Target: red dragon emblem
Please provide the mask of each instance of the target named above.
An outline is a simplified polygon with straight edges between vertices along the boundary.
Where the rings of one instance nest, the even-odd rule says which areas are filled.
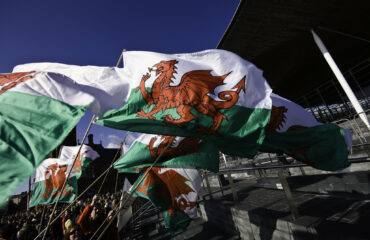
[[[162,159],[174,158],[175,157],[181,155],[199,155],[198,150],[198,145],[200,141],[200,139],[194,138],[185,138],[181,141],[179,142],[178,146],[174,147],[172,147],[175,143],[174,139],[177,138],[174,136],[161,136],[162,141],[158,146],[156,151],[154,148],[154,144],[157,139],[157,137],[152,137],[149,143],[146,147],[146,149],[149,148],[152,159],[154,159],[158,157],[164,150],[169,143],[172,142],[171,146],[167,148],[166,152],[162,155]]]
[[[196,206],[196,201],[194,202],[188,201],[180,195],[186,195],[191,192],[195,192],[190,186],[185,183],[189,180],[174,170],[170,169],[160,174],[161,167],[153,167],[145,179],[143,184],[136,189],[140,192],[151,198],[150,193],[148,193],[146,189],[151,185],[155,184],[154,185],[159,188],[154,191],[154,197],[162,200],[162,203],[169,213],[173,215],[175,210],[179,210],[183,211],[188,207],[191,209]],[[170,183],[168,184],[162,184],[164,183]]]
[[[0,74],[0,94],[1,94],[14,87],[21,83],[33,78],[35,75],[34,76],[35,71],[30,71],[32,72],[25,72],[6,74]]]
[[[66,179],[66,175],[67,167],[66,165],[59,166],[59,165],[60,164],[56,163],[55,164],[49,165],[44,173],[45,179],[44,187],[45,193],[41,195],[41,198],[49,198],[56,197],[61,194],[61,189]],[[72,190],[71,186],[67,184],[64,190],[63,191],[62,195],[66,196],[68,195],[72,195]],[[58,189],[55,192],[54,189]],[[68,187],[70,189],[67,191]],[[49,175],[49,178],[46,177]]]
[[[221,123],[227,117],[218,110],[232,107],[238,100],[241,89],[245,92],[245,76],[232,88],[236,91],[226,91],[220,92],[217,97],[222,101],[216,101],[208,95],[214,93],[215,88],[223,84],[224,79],[231,73],[220,76],[211,76],[211,70],[196,70],[185,73],[182,77],[179,85],[175,86],[170,85],[175,77],[177,60],[171,60],[169,61],[162,61],[156,64],[152,68],[148,68],[149,72],[155,72],[157,77],[153,84],[151,93],[147,92],[145,88],[145,81],[151,77],[150,73],[143,75],[139,86],[136,90],[136,92],[140,90],[148,106],[155,105],[153,109],[147,113],[142,109],[137,112],[137,116],[152,119],[156,119],[153,115],[160,111],[164,112],[166,109],[176,108],[177,112],[181,117],[175,120],[170,114],[163,118],[166,123],[176,125],[180,127],[184,124],[197,119],[191,112],[192,108],[202,114],[207,115],[213,119],[213,125],[208,129],[199,125],[197,131],[201,133],[210,134],[215,134]]]
[[[73,170],[71,170],[75,173],[77,173],[81,172],[81,168],[82,170],[81,166],[82,162],[81,161],[84,156],[85,156],[88,151],[89,150],[84,151],[86,152],[80,153],[79,154],[74,165],[73,166]],[[74,160],[75,156],[75,155],[73,155],[72,157]]]

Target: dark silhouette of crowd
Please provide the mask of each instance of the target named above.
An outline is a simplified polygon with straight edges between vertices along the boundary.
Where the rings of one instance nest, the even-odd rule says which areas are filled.
[[[112,219],[115,210],[118,206],[121,195],[121,192],[111,194],[96,194],[91,198],[87,198],[77,201],[72,205],[50,226],[45,239],[52,240],[60,240],[69,239],[73,240],[82,239],[89,239],[99,228],[98,237],[108,223],[113,221],[105,232],[102,239],[118,239],[118,233],[116,225],[116,219]],[[1,216],[0,229],[0,240],[14,240],[12,239],[22,240],[35,239],[39,233],[45,229],[49,221],[54,205],[39,205],[27,210],[20,209],[16,212],[6,214]],[[61,213],[69,204],[59,203],[55,212],[53,219]],[[42,240],[42,235],[38,238]]]

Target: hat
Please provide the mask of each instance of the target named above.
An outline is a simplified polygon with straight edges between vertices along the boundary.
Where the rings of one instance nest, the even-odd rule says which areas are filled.
[[[65,223],[65,228],[68,232],[69,228],[72,226],[72,222],[69,218]]]

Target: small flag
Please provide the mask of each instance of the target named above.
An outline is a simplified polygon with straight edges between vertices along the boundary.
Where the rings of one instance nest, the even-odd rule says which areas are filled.
[[[179,166],[191,166],[209,170],[214,172],[218,172],[219,166],[219,152],[215,145],[195,138],[188,138],[171,136],[167,136],[147,134],[137,134],[137,138],[131,145],[127,152],[115,163],[114,168],[121,172],[129,172],[138,173],[140,169],[150,166],[161,154],[165,150],[167,145],[170,144],[170,145],[155,165],[156,166],[164,166],[168,167]]]
[[[129,191],[132,186],[132,185],[126,177],[124,181],[123,192],[129,192]]]
[[[55,203],[60,195],[61,196],[59,201],[67,203],[73,202],[76,197],[78,192],[77,179],[75,173],[72,171],[63,192],[61,190],[65,180],[68,174],[69,170],[72,166],[73,161],[69,159],[64,159],[50,158],[43,161],[37,168],[32,197],[30,201],[30,207],[40,204],[50,204]]]
[[[201,185],[202,179],[197,169],[191,168],[173,168],[153,167],[134,193],[134,196],[142,197],[150,200],[154,206],[163,211],[165,225],[173,235],[184,231],[189,224],[192,218],[197,218],[197,201],[198,195]]]
[[[78,180],[81,177],[88,166],[91,162],[100,157],[100,155],[88,145],[83,145],[77,158],[72,170],[75,174]],[[60,159],[69,159],[73,162],[80,147],[81,146],[62,146],[59,156]]]

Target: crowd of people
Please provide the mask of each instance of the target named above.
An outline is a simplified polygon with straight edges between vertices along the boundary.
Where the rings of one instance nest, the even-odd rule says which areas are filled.
[[[72,205],[50,226],[45,239],[52,240],[60,240],[69,239],[73,240],[82,239],[89,239],[98,229],[101,233],[110,222],[113,221],[105,232],[102,239],[118,239],[118,231],[116,225],[116,219],[112,219],[115,210],[118,206],[121,195],[121,193],[112,194],[108,193],[106,194],[97,194],[92,197],[77,201]],[[46,227],[49,221],[54,205],[39,205],[27,210],[21,210],[1,216],[0,223],[0,240],[14,240],[12,239],[22,240],[35,239]],[[53,217],[54,218],[60,214],[68,205],[59,203]],[[40,240],[44,235],[40,235]]]

